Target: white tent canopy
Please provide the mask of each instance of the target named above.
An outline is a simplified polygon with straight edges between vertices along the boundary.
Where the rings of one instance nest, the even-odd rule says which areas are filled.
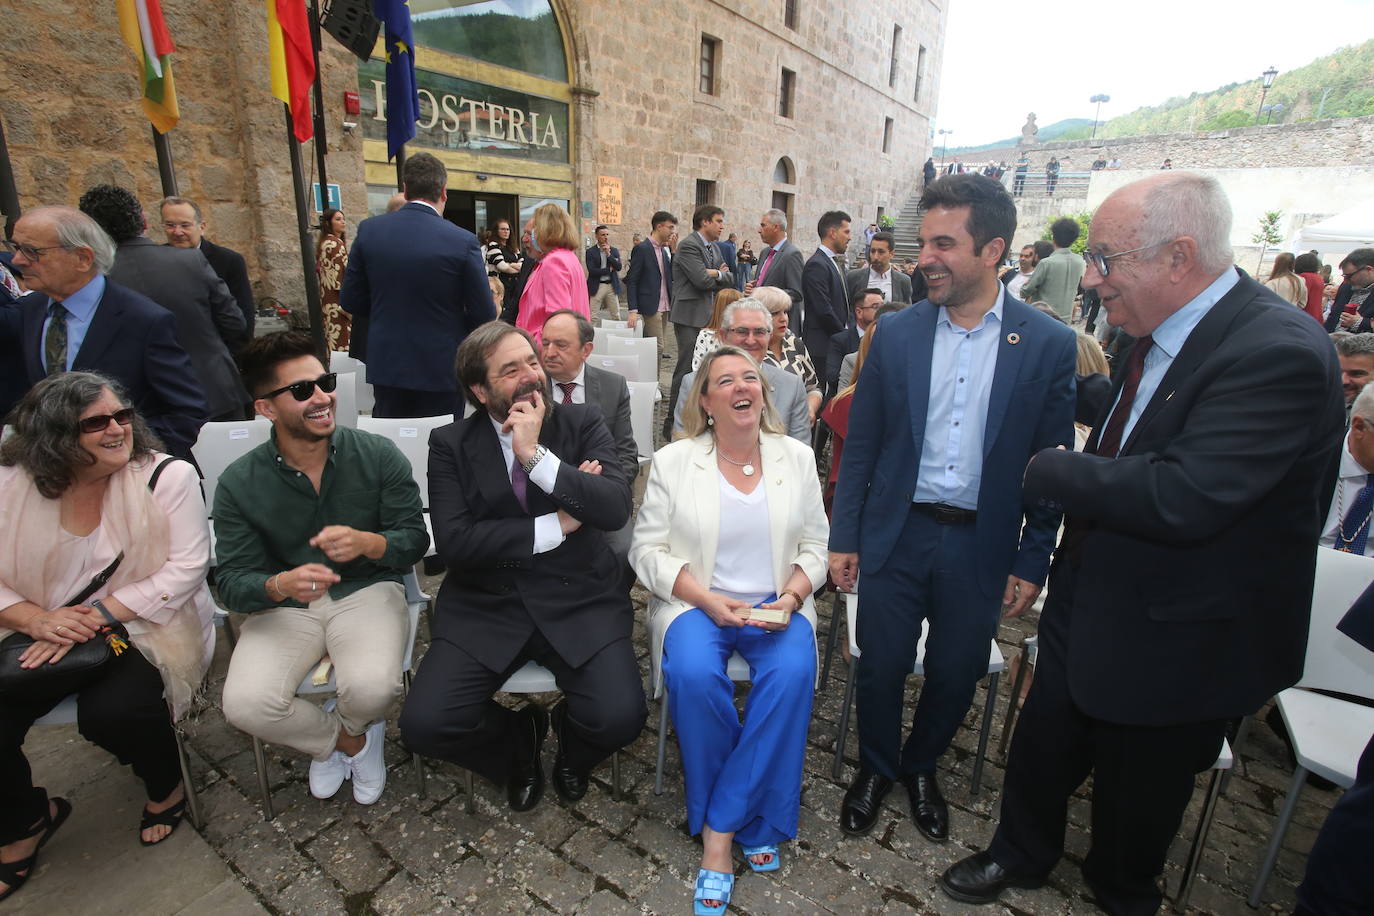
[[[1286,249],[1296,254],[1313,250],[1325,255],[1345,255],[1357,248],[1374,247],[1374,199],[1317,223],[1303,227],[1287,242]]]

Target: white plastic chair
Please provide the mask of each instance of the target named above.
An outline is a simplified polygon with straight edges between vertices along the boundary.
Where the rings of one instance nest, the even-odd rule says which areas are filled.
[[[330,371],[341,373],[354,373],[356,403],[359,414],[370,414],[376,401],[372,385],[366,381],[366,367],[363,362],[342,351],[332,351],[330,361]]]
[[[660,706],[659,734],[657,747],[654,791],[655,795],[663,795],[663,776],[666,753],[667,734],[669,722],[668,697],[668,690],[662,679],[662,663],[661,646],[651,652],[651,695],[658,698]],[[746,659],[737,652],[733,652],[727,661],[726,674],[733,681],[739,683],[751,681],[750,667]]]
[[[1318,774],[1345,789],[1353,785],[1360,756],[1374,734],[1374,709],[1313,691],[1326,690],[1374,700],[1374,665],[1367,650],[1335,628],[1339,621],[1374,578],[1374,559],[1325,548],[1318,548],[1316,577],[1303,676],[1296,686],[1280,692],[1275,700],[1289,734],[1297,763],[1283,806],[1248,900],[1250,907],[1258,907],[1309,772]]]
[[[192,453],[203,477],[203,485],[207,507],[207,518],[213,511],[215,492],[218,479],[233,462],[270,438],[271,424],[248,421],[230,421],[226,422],[208,422],[202,425],[196,442],[192,447]]]
[[[628,321],[605,319],[600,319],[600,327],[607,330],[614,329],[628,329]]]
[[[558,690],[556,680],[552,672],[533,661],[529,661],[509,677],[498,692],[520,695],[554,692]],[[612,798],[618,801],[621,796],[621,771],[619,750],[612,754]],[[475,794],[472,770],[465,770],[466,790],[466,811],[470,814],[475,812]]]
[[[641,466],[651,460],[654,449],[653,436],[654,432],[653,415],[655,396],[658,392],[658,385],[654,382],[644,382],[628,381],[627,385],[630,393],[630,408],[632,429]]]
[[[407,696],[411,685],[415,638],[417,633],[420,610],[429,604],[431,597],[421,591],[416,574],[412,571],[404,577],[409,628],[409,633],[405,644],[401,667],[402,671],[403,698]],[[271,821],[274,817],[263,742],[254,734],[252,741],[255,764],[265,819]],[[335,671],[331,668],[327,683],[320,686],[313,684],[309,673],[297,689],[297,695],[334,694],[337,690]],[[415,769],[419,795],[425,798],[425,783],[422,759],[419,754],[412,754],[412,761]]]
[[[842,708],[832,773],[833,778],[838,781],[842,774],[844,750],[847,738],[855,688],[857,668],[861,654],[856,635],[857,629],[858,593],[839,593],[845,604],[851,659]],[[1000,675],[1005,669],[1005,662],[995,638],[990,643],[985,706],[980,729],[977,752],[971,776],[970,795],[979,793],[991,722],[994,712]],[[912,674],[924,675],[924,659],[928,625],[923,621]]]
[[[335,393],[335,425],[351,428],[357,428],[358,418],[357,395],[356,390],[357,376],[354,372],[338,373]]]
[[[636,355],[619,355],[599,354],[594,351],[587,361],[591,365],[601,369],[621,375],[628,381],[635,382],[656,382],[657,378],[642,378],[642,366],[640,357]]]
[[[625,355],[637,355],[640,361],[639,379],[645,381],[655,381],[654,374],[659,366],[658,341],[655,337],[641,338],[612,335],[606,339],[605,354],[610,356]]]

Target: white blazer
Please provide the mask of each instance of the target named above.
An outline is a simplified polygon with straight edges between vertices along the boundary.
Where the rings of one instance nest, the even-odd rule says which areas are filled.
[[[685,565],[697,581],[708,588],[713,576],[720,524],[719,470],[710,433],[672,443],[656,451],[635,527],[629,560],[639,578],[652,594],[648,607],[655,672],[669,624],[692,606],[671,594],[678,575]],[[800,610],[815,631],[817,620],[811,593],[826,581],[829,530],[812,449],[788,437],[764,432],[760,442],[762,483],[766,488],[775,593],[784,588],[794,566],[800,567],[812,584]],[[661,692],[660,678],[655,675],[655,697]]]

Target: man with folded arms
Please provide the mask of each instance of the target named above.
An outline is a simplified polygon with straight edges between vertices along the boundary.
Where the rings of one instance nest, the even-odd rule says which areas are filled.
[[[215,496],[219,599],[228,609],[248,615],[230,663],[223,694],[224,715],[231,724],[270,743],[291,747],[310,756],[310,792],[318,798],[330,798],[351,778],[355,802],[375,804],[387,781],[383,749],[386,713],[401,693],[401,664],[409,631],[403,576],[424,554],[428,545],[419,491],[407,460],[388,438],[335,425],[335,377],[319,363],[310,337],[298,332],[282,332],[255,338],[239,353],[245,384],[255,399],[255,410],[273,423],[270,439],[230,465],[219,480]],[[334,665],[338,698],[320,706],[296,695],[299,684],[327,655]]]

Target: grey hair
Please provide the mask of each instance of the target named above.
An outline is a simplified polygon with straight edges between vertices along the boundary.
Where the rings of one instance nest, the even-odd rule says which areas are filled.
[[[195,216],[196,222],[203,222],[204,220],[201,210],[196,202],[188,198],[177,196],[166,196],[158,204],[158,211],[160,215],[166,206],[173,205],[186,205],[191,207]]]
[[[111,390],[122,405],[131,406],[127,394],[117,381],[97,373],[73,371],[48,376],[30,389],[8,416],[13,432],[0,447],[0,466],[18,466],[32,477],[40,495],[55,500],[73,484],[78,467],[93,465],[96,459],[81,446],[78,423],[82,413],[99,399],[105,388]],[[131,428],[133,459],[145,458],[163,447],[136,412]]]
[[[770,312],[790,309],[792,304],[791,297],[785,290],[775,287],[758,287],[752,292],[752,297],[763,304]]]
[[[1361,334],[1348,334],[1333,340],[1338,355],[1347,357],[1366,356],[1374,356],[1374,334],[1368,333]]]
[[[1357,416],[1374,426],[1374,385],[1366,385],[1355,399],[1351,407],[1351,417]],[[1356,335],[1360,337],[1369,335]]]
[[[721,325],[722,330],[732,325],[735,318],[741,311],[756,311],[764,315],[771,325],[772,314],[764,303],[754,297],[743,297],[728,305],[722,314]]]
[[[67,248],[85,247],[92,250],[97,271],[101,274],[107,274],[114,264],[116,249],[115,243],[93,218],[75,208],[58,205],[51,205],[36,208],[28,212],[26,216],[42,215],[54,223],[59,244]]]
[[[788,222],[786,213],[779,209],[773,208],[765,211],[762,218],[785,233],[788,228]]]
[[[1142,206],[1140,237],[1144,244],[1166,243],[1183,236],[1193,237],[1197,244],[1197,260],[1200,267],[1207,272],[1221,272],[1233,264],[1233,253],[1229,242],[1232,223],[1232,208],[1219,181],[1213,177],[1191,172],[1179,171],[1153,182],[1145,195]]]

